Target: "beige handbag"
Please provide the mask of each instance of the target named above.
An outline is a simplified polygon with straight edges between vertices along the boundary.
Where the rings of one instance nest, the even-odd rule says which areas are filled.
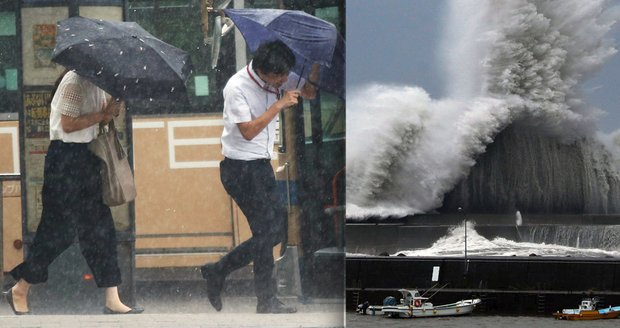
[[[118,138],[118,133],[114,124],[114,120],[110,120],[107,131],[104,124],[100,124],[98,137],[89,143],[88,148],[98,157],[104,162],[101,169],[103,193],[103,202],[109,206],[117,206],[134,200],[136,196],[135,182],[133,176],[127,157],[127,155]]]

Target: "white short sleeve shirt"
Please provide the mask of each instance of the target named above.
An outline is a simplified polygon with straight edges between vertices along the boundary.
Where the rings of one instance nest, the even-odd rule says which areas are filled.
[[[273,157],[273,150],[275,142],[276,119],[272,120],[256,137],[248,141],[242,135],[236,123],[249,122],[263,114],[270,106],[278,100],[278,94],[283,90],[291,90],[304,85],[304,80],[299,81],[299,75],[290,72],[287,82],[278,90],[265,84],[252,69],[251,63],[230,78],[223,91],[224,99],[224,109],[223,113],[224,127],[221,139],[222,145],[222,154],[228,158],[242,160],[269,159]]]
[[[63,142],[80,143],[88,143],[97,137],[98,131],[98,123],[87,128],[69,133],[63,131],[61,124],[61,116],[78,117],[82,115],[100,111],[106,106],[106,96],[105,92],[84,78],[72,71],[68,71],[65,75],[60,83],[52,100],[50,116],[50,140],[62,140]]]

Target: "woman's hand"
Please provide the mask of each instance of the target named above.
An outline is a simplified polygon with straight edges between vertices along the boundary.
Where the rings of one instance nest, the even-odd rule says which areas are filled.
[[[120,113],[121,111],[125,109],[125,102],[122,100],[111,100],[103,110],[104,113],[112,115],[113,117],[117,117]]]

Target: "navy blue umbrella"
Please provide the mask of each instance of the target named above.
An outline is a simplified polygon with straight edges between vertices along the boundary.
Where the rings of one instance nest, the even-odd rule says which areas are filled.
[[[321,67],[321,78],[319,86],[339,96],[344,99],[344,76],[345,52],[344,41],[333,24],[301,11],[270,9],[225,9],[224,11],[233,21],[245,39],[251,52],[256,51],[259,46],[265,42],[279,40],[285,43],[294,53],[296,57],[296,65],[293,71],[303,77],[307,77],[312,63],[319,63]]]
[[[191,59],[187,53],[154,37],[135,22],[116,22],[78,17],[69,18],[59,22],[56,43],[51,60],[60,64],[86,78],[114,97],[123,99],[130,103],[154,100],[187,101],[186,83],[193,70]]]

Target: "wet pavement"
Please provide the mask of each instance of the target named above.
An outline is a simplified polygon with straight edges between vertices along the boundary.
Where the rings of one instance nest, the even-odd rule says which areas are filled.
[[[321,328],[344,327],[344,300],[336,298],[314,299],[299,298],[294,296],[281,296],[281,301],[287,305],[295,305],[299,312],[292,314],[256,314],[256,297],[234,294],[223,297],[223,310],[217,313],[208,302],[204,288],[200,285],[192,289],[182,285],[178,289],[169,285],[165,288],[149,285],[136,288],[136,304],[146,309],[144,313],[131,315],[102,315],[103,304],[80,309],[81,314],[72,314],[67,305],[60,304],[59,297],[54,297],[51,304],[45,306],[32,295],[43,291],[35,289],[38,285],[31,290],[31,297],[33,301],[30,305],[33,315],[23,316],[15,316],[4,298],[0,299],[0,327],[31,328],[40,327],[61,328],[70,327],[91,328],[116,327],[120,328],[131,327],[155,328],[172,327],[176,328],[195,327],[294,327]],[[90,297],[103,302],[103,293],[96,290]]]
[[[32,328],[37,327],[56,327],[60,328],[71,327],[89,328],[110,327],[128,328],[141,327],[260,327],[344,327],[344,320],[343,303],[335,300],[315,300],[311,303],[300,303],[294,298],[283,298],[284,304],[297,306],[299,312],[292,314],[255,314],[255,298],[239,297],[224,298],[224,309],[220,312],[216,312],[208,303],[207,299],[195,299],[184,303],[172,302],[161,299],[140,300],[139,304],[145,308],[145,313],[134,315],[106,315],[93,313],[76,315],[67,315],[62,313],[21,316],[14,316],[5,300],[0,301],[0,327]],[[37,309],[31,309],[35,314]]]

